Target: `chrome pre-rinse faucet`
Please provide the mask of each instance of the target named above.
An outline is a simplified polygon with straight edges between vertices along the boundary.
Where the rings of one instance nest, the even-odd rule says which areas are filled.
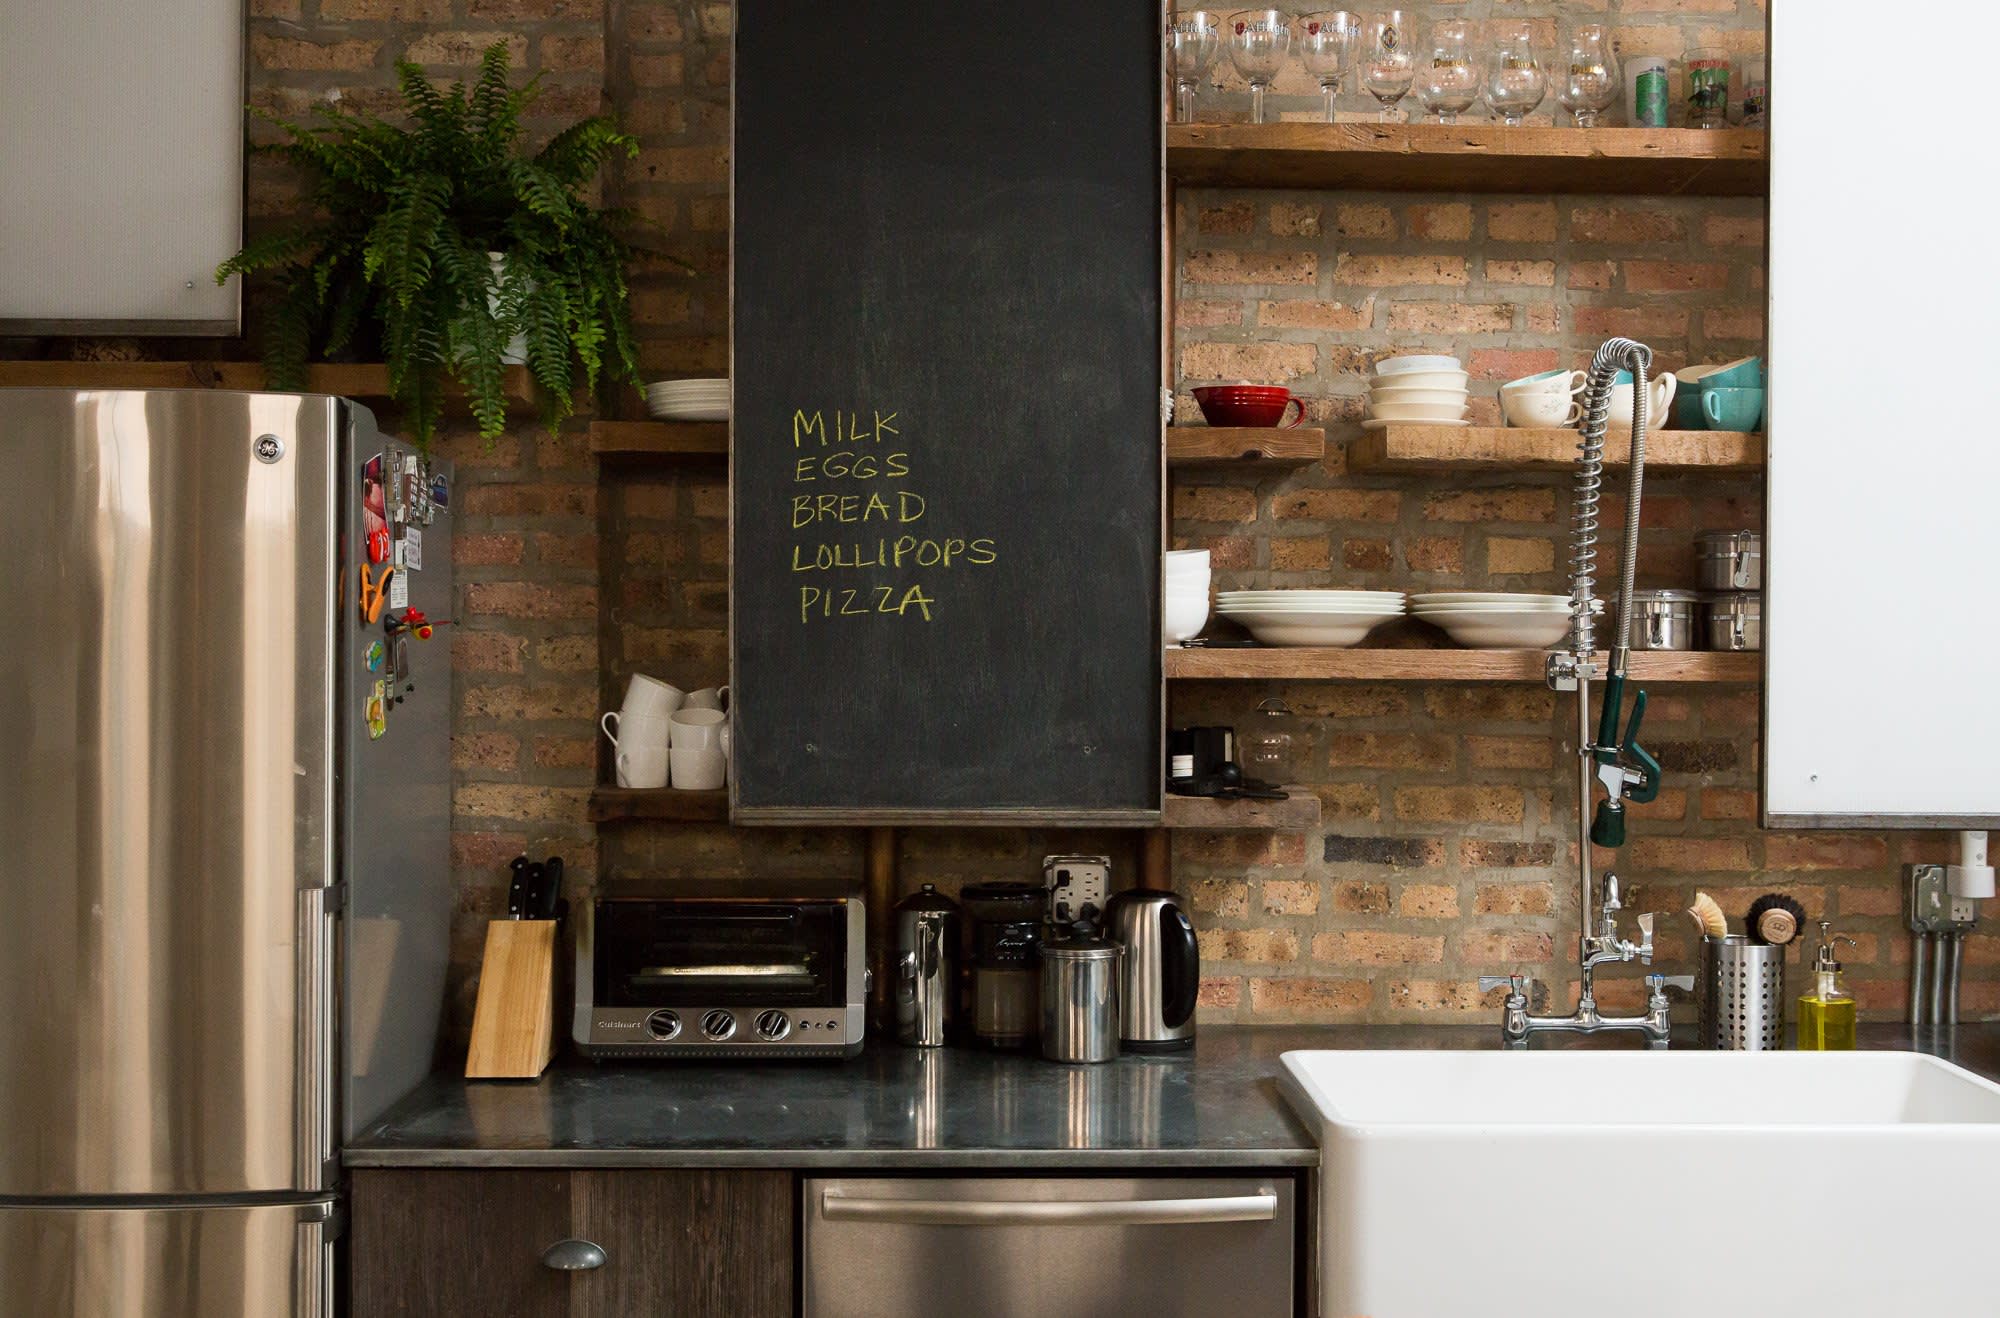
[[[1638,741],[1647,695],[1635,690],[1630,719],[1621,728],[1648,432],[1650,348],[1616,337],[1598,349],[1587,375],[1574,500],[1571,565],[1574,623],[1571,649],[1550,655],[1548,677],[1554,690],[1575,692],[1578,721],[1578,860],[1580,872],[1579,1002],[1569,1016],[1533,1015],[1527,976],[1481,977],[1481,992],[1507,986],[1502,1028],[1504,1044],[1520,1047],[1536,1031],[1594,1033],[1613,1029],[1642,1032],[1651,1047],[1666,1048],[1669,1037],[1667,987],[1693,990],[1692,976],[1647,975],[1649,998],[1646,1013],[1632,1017],[1604,1017],[1594,998],[1594,971],[1601,963],[1638,961],[1650,966],[1653,953],[1653,916],[1639,915],[1640,942],[1619,937],[1616,914],[1623,908],[1617,876],[1607,872],[1599,895],[1592,880],[1592,845],[1615,849],[1626,840],[1625,803],[1653,801],[1660,790],[1661,766]],[[1633,423],[1624,548],[1619,575],[1614,639],[1606,669],[1601,717],[1592,738],[1590,684],[1596,676],[1595,577],[1605,442],[1612,391],[1621,370],[1632,376]],[[1592,815],[1598,784],[1606,794]]]

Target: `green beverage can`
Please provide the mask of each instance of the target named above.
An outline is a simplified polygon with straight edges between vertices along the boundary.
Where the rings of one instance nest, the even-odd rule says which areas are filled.
[[[1667,72],[1663,69],[1649,69],[1639,73],[1637,80],[1636,106],[1637,110],[1637,126],[1650,127],[1667,127],[1669,120],[1669,94]]]

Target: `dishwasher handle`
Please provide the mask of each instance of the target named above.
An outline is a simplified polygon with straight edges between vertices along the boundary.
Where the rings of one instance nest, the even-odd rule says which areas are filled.
[[[849,1196],[830,1189],[822,1193],[821,1210],[824,1219],[948,1226],[1071,1225],[1139,1226],[1273,1221],[1278,1213],[1278,1194],[1269,1187],[1261,1187],[1256,1193],[1244,1195],[1161,1199],[1031,1201],[966,1199],[884,1199]]]

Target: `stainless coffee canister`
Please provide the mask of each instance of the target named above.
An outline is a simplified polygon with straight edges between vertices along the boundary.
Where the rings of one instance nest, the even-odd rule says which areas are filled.
[[[1703,601],[1704,635],[1707,650],[1715,651],[1761,651],[1761,595],[1754,593],[1733,593],[1712,596]]]
[[[1040,1036],[1043,1055],[1054,1062],[1095,1063],[1112,1060],[1119,1052],[1118,971],[1121,950],[1117,944],[1098,938],[1075,937],[1044,944],[1041,950]]]
[[[1636,651],[1691,651],[1698,648],[1697,629],[1697,608],[1701,598],[1696,592],[1681,590],[1634,591],[1629,647]]]
[[[1759,532],[1743,531],[1704,531],[1696,537],[1700,565],[1700,584],[1704,590],[1720,592],[1762,591],[1762,541]]]
[[[952,1002],[955,991],[953,959],[958,940],[958,905],[926,883],[920,891],[900,901],[895,909],[896,936],[895,997],[898,1041],[910,1046],[935,1047],[945,1044],[952,1015]]]

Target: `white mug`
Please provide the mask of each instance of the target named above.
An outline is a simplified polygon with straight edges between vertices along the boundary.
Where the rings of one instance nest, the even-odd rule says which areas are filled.
[[[713,709],[685,707],[672,717],[670,745],[676,749],[713,749],[720,753],[727,724],[727,716],[720,711]]]
[[[725,686],[698,690],[687,696],[682,708],[701,710],[720,710],[726,707],[729,688]]]
[[[1525,428],[1562,428],[1574,425],[1581,416],[1582,404],[1564,393],[1524,392],[1514,394],[1502,394],[1501,405],[1504,419],[1509,426]]]
[[[719,745],[708,747],[690,748],[674,747],[670,751],[672,786],[677,790],[707,791],[724,787],[726,775],[726,759]]]
[[[1677,379],[1672,372],[1664,372],[1652,381],[1649,392],[1648,432],[1656,432],[1667,428],[1669,412],[1677,387]],[[1634,420],[1634,385],[1627,383],[1614,386],[1611,393],[1608,422],[1613,426],[1628,429],[1632,428]]]
[[[669,743],[671,726],[669,715],[641,715],[618,711],[604,713],[600,720],[600,727],[614,746],[624,750],[656,745],[664,749]]]
[[[669,717],[681,707],[686,699],[684,692],[670,684],[643,674],[633,674],[621,710],[623,716]]]
[[[651,790],[667,787],[669,780],[669,767],[671,752],[666,747],[649,746],[618,751],[614,758],[618,786],[622,788]]]

